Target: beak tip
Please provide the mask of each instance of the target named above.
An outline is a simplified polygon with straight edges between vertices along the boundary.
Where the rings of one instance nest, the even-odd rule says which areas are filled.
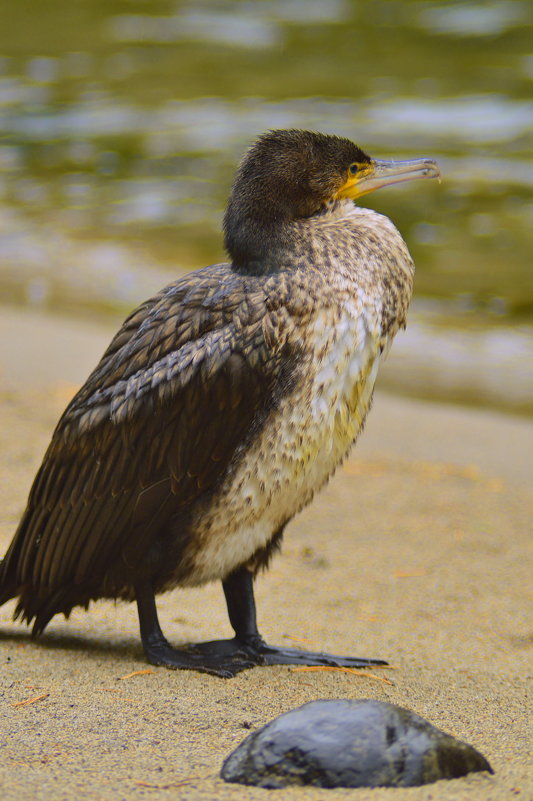
[[[442,183],[442,173],[438,164],[435,160],[429,158],[426,169],[424,172],[424,177],[432,178],[436,178],[439,184]]]

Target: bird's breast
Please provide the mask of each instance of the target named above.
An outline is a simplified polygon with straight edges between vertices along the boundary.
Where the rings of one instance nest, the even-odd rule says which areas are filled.
[[[198,583],[223,577],[269,542],[273,534],[311,500],[314,494],[328,479],[345,456],[357,437],[369,408],[379,361],[379,333],[374,314],[364,310],[356,300],[347,300],[339,307],[318,309],[299,336],[305,344],[302,358],[298,362],[291,390],[270,414],[258,433],[240,454],[234,470],[230,471],[216,498],[201,513],[196,522],[194,566],[189,583]]]

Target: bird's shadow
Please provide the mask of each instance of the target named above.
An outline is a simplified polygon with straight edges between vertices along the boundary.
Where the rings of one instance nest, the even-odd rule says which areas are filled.
[[[39,638],[32,638],[31,633],[23,630],[10,630],[3,626],[0,629],[0,644],[7,643],[25,646],[42,650],[57,651],[82,652],[86,655],[90,653],[99,658],[127,661],[144,661],[145,657],[141,646],[136,644],[134,640],[104,640],[100,638],[63,632],[47,632]]]

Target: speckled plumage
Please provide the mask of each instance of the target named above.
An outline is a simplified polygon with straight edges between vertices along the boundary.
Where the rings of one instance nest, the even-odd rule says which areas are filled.
[[[245,204],[246,190],[231,199],[236,218],[226,219],[226,244],[241,235],[237,219],[250,233],[248,254],[241,242],[233,262],[204,268],[169,285],[129,315],[95,369],[61,417],[30,493],[27,509],[0,568],[0,602],[19,595],[17,612],[41,631],[53,615],[99,597],[135,598],[135,585],[147,578],[157,593],[177,585],[195,585],[227,577],[242,566],[254,573],[266,564],[287,523],[327,481],[355,441],[369,409],[380,358],[405,320],[412,289],[414,267],[403,239],[388,218],[331,195],[344,179],[340,172],[308,216],[284,214],[263,226],[254,204]],[[272,240],[272,225],[281,235]]]
[[[207,509],[200,508],[193,525],[203,547],[194,546],[193,567],[186,579],[189,584],[222,577],[246,558],[254,562],[254,552],[267,546],[272,536],[312,499],[345,457],[357,437],[369,409],[380,358],[405,318],[412,288],[414,268],[403,240],[388,219],[345,201],[319,219],[302,224],[302,242],[312,240],[313,257],[318,267],[291,268],[265,282],[265,291],[272,306],[277,306],[276,317],[283,315],[283,326],[273,339],[273,345],[282,344],[290,354],[298,354],[291,369],[291,388],[270,412],[258,435],[248,443],[238,462]],[[353,261],[342,256],[355,250],[361,254],[355,271]],[[305,264],[306,258],[296,251],[290,264]],[[333,247],[331,232],[336,230]]]

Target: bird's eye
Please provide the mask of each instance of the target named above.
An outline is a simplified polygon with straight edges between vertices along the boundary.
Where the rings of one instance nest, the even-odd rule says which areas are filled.
[[[356,163],[352,163],[349,167],[349,172],[351,176],[356,175],[359,169],[359,165]]]

